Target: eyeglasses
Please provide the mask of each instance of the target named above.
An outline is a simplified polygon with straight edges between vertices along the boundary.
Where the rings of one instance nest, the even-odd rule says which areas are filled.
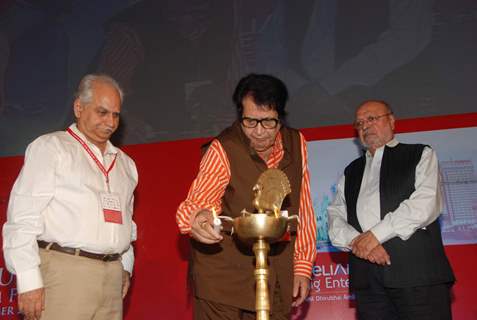
[[[371,125],[375,123],[381,118],[392,114],[392,112],[390,112],[388,113],[376,116],[368,116],[367,118],[355,121],[353,124],[354,128],[358,130],[359,130],[363,129],[366,124],[370,124]]]
[[[247,128],[255,128],[260,123],[264,129],[272,129],[276,128],[279,122],[279,120],[274,118],[268,118],[258,119],[246,117],[242,117],[241,120],[242,125]]]

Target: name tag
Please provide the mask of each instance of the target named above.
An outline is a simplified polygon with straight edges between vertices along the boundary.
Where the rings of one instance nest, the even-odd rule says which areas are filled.
[[[100,193],[100,198],[105,222],[120,224],[123,224],[122,217],[121,208],[119,196],[117,193]]]

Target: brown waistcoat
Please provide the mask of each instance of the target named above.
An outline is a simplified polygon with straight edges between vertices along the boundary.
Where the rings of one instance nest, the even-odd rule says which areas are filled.
[[[221,243],[214,245],[205,245],[192,240],[191,261],[192,280],[194,285],[195,295],[200,298],[253,311],[255,307],[254,255],[250,248],[233,237],[226,235]],[[267,169],[266,164],[249,145],[249,140],[243,133],[238,122],[224,130],[217,138],[225,149],[230,164],[231,178],[222,200],[223,215],[237,217],[244,208],[251,212],[257,212],[251,203],[254,197],[252,189],[258,179],[259,175]],[[289,214],[298,214],[300,193],[302,177],[302,163],[300,138],[297,130],[282,127],[281,132],[284,149],[284,157],[280,162],[278,168],[284,171],[290,181],[292,193],[288,195],[283,204],[282,210],[288,210]],[[280,296],[285,309],[291,307],[293,282],[293,257],[295,238],[294,234],[289,242],[280,242],[271,245],[269,261],[269,283],[271,300],[277,283],[280,287]]]

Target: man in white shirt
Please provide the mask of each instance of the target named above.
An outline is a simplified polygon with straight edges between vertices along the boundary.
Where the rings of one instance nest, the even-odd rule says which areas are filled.
[[[73,107],[76,120],[66,131],[59,131],[41,136],[29,145],[26,152],[24,165],[11,191],[7,214],[7,221],[3,227],[3,251],[8,270],[17,276],[18,303],[20,311],[25,314],[25,319],[96,319],[122,319],[122,299],[127,292],[134,261],[132,242],[136,239],[136,227],[132,219],[134,192],[138,177],[134,161],[123,152],[112,145],[109,139],[118,127],[123,93],[116,80],[104,75],[87,75],[81,80]]]
[[[444,251],[438,219],[442,206],[439,182],[438,160],[434,151],[428,146],[417,144],[401,144],[394,137],[395,118],[389,105],[382,101],[365,101],[356,111],[355,126],[362,144],[367,150],[365,154],[348,165],[338,184],[336,198],[328,208],[329,220],[329,236],[334,246],[350,252],[349,258],[351,287],[356,296],[359,319],[451,319],[450,300],[450,287],[455,279]]]

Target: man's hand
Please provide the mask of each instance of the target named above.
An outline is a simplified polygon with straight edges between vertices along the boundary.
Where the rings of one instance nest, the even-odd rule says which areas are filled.
[[[367,257],[367,260],[373,263],[376,263],[380,265],[391,265],[391,262],[390,257],[385,249],[382,245],[379,245],[373,249]]]
[[[200,242],[208,244],[212,244],[220,242],[223,238],[220,233],[216,232],[212,226],[214,217],[211,211],[207,209],[203,209],[196,213],[195,217],[192,218],[191,225],[191,237]]]
[[[352,252],[358,257],[366,260],[368,256],[372,250],[380,244],[377,239],[371,231],[368,231],[361,234],[352,240],[351,244]]]
[[[292,304],[293,307],[297,307],[302,304],[308,295],[309,291],[309,284],[310,280],[306,277],[299,275],[295,275],[294,277],[293,292],[293,296],[294,300]]]
[[[128,271],[124,270],[123,269],[122,278],[122,298],[124,299],[129,289],[130,285],[130,274]]]
[[[41,314],[44,309],[44,304],[45,297],[44,288],[37,289],[18,294],[18,303],[19,311],[25,315],[24,320],[40,320]]]

